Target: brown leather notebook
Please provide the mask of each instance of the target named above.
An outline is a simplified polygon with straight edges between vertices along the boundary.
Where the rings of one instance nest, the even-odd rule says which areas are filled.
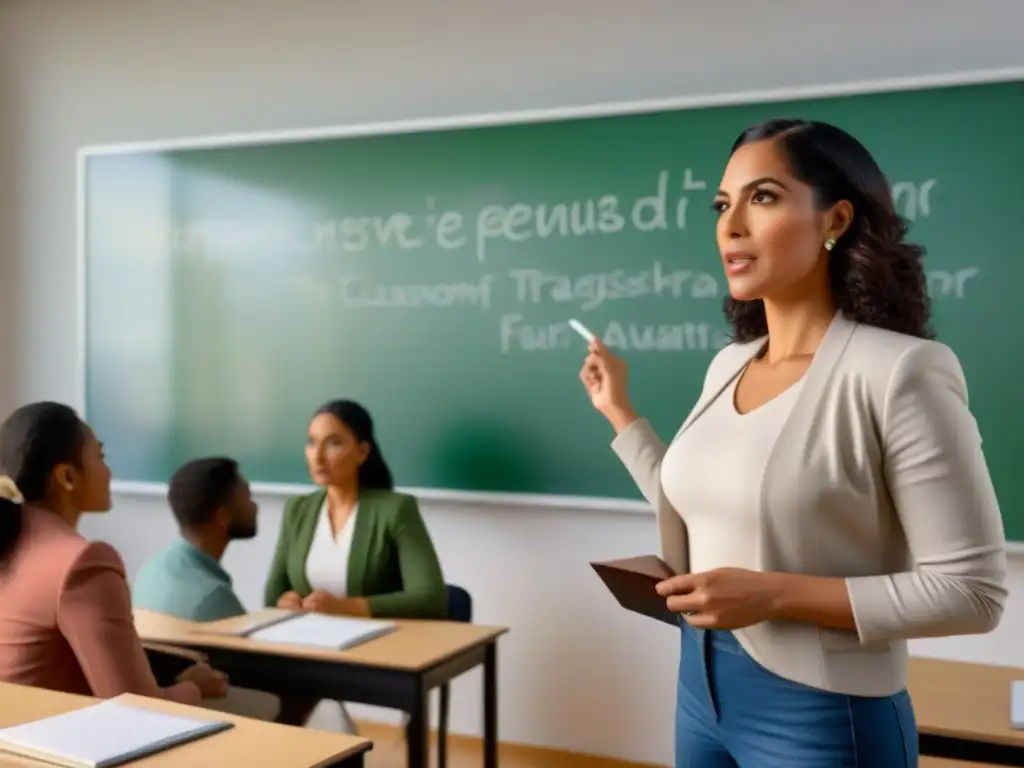
[[[669,566],[657,556],[650,555],[604,562],[591,562],[591,565],[621,606],[626,609],[678,627],[678,615],[667,608],[666,599],[657,594],[655,588],[658,583],[675,574]]]

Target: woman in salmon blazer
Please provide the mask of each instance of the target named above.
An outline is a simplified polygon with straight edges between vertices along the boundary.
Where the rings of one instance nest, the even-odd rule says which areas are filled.
[[[119,554],[106,543],[86,541],[75,529],[82,513],[110,510],[110,471],[105,462],[102,445],[89,427],[68,406],[51,402],[37,402],[17,409],[0,427],[0,681],[106,698],[131,693],[199,705],[203,699],[220,699],[227,694],[226,677],[201,663],[186,670],[172,687],[159,688],[134,625],[124,566]]]

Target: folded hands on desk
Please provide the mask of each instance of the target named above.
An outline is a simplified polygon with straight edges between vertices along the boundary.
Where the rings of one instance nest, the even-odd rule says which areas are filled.
[[[287,592],[280,597],[277,603],[278,608],[289,610],[300,610],[332,615],[370,617],[369,605],[366,599],[357,597],[349,597],[341,598],[333,595],[323,590],[315,590],[304,598],[294,591]]]

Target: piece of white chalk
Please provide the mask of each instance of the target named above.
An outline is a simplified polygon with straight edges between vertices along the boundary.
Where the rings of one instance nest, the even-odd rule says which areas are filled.
[[[569,326],[588,342],[592,342],[595,338],[595,335],[581,323],[574,319],[569,319],[568,322]]]

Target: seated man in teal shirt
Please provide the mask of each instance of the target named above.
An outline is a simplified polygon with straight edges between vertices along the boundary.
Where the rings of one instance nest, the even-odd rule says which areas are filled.
[[[219,563],[230,541],[255,537],[257,509],[248,484],[235,461],[227,458],[206,458],[184,464],[172,477],[169,484],[168,499],[182,536],[146,562],[138,572],[132,590],[132,602],[135,607],[194,621],[211,621],[247,613],[232,587],[231,577]],[[211,707],[245,716],[288,723],[296,717],[276,697],[263,692],[231,687],[227,699],[211,702]]]
[[[193,621],[213,621],[247,613],[233,589],[231,577],[219,562],[231,540],[253,538],[257,531],[257,509],[248,484],[235,461],[228,458],[206,458],[187,463],[174,474],[169,483],[168,500],[181,532],[181,537],[146,562],[137,574],[133,587],[133,604],[137,607]]]

